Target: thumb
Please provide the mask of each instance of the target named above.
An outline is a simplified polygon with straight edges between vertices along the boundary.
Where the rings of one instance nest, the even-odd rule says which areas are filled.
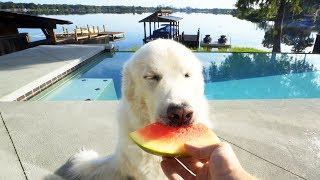
[[[229,143],[223,142],[221,143],[220,143],[218,147],[212,152],[209,163],[209,166],[211,166],[210,171],[211,169],[211,174],[217,177],[221,177],[230,175],[235,173],[244,171],[237,157]],[[222,178],[217,178],[220,179]]]
[[[219,144],[214,144],[206,146],[195,146],[187,142],[184,146],[188,153],[193,157],[197,159],[209,159],[213,151],[218,147],[219,147]]]

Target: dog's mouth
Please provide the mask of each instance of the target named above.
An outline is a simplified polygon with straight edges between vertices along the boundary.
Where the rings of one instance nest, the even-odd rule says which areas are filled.
[[[160,118],[156,118],[156,121],[168,126],[176,127],[189,126],[193,124],[194,124],[195,121],[194,118],[190,117],[188,117],[184,120],[176,119],[177,120],[172,120],[172,118],[164,117],[158,117]],[[189,118],[191,119],[188,119]]]

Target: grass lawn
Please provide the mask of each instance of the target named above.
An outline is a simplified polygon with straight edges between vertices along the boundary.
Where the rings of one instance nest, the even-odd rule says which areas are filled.
[[[197,52],[246,52],[250,53],[255,52],[266,52],[268,51],[260,50],[255,48],[247,47],[237,47],[227,48],[215,49],[211,50],[211,51],[206,49],[206,48],[201,47],[197,49],[191,49],[192,51]],[[122,50],[122,52],[133,52],[137,51],[140,47],[138,46],[136,47],[134,47],[128,50]]]

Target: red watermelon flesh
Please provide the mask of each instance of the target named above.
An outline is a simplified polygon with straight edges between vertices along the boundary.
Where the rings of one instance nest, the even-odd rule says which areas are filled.
[[[158,122],[151,124],[146,126],[133,132],[129,135],[136,144],[144,150],[149,153],[161,156],[169,157],[188,156],[188,154],[183,145],[187,142],[194,145],[205,146],[221,142],[216,135],[207,127],[203,124],[200,123],[187,126],[177,127],[168,126]]]

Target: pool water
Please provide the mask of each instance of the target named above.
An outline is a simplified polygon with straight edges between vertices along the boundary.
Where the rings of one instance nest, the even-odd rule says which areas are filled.
[[[248,99],[281,99],[304,98],[320,98],[320,59],[320,55],[310,54],[282,54],[260,53],[194,53],[202,61],[204,69],[203,72],[206,83],[205,86],[205,95],[209,100]],[[31,100],[55,101],[68,100],[117,100],[121,98],[121,70],[124,63],[134,54],[130,52],[117,52],[113,54],[107,53],[100,56],[97,62],[89,67],[85,67],[77,72],[69,79],[52,87],[36,96]]]
[[[278,99],[301,98],[320,98],[320,89],[319,84],[315,83],[311,83],[307,80],[312,80],[316,76],[320,76],[320,74],[316,74],[315,72],[308,72],[306,73],[300,73],[288,75],[282,75],[270,76],[254,78],[238,80],[234,80],[217,82],[211,82],[206,84],[205,89],[205,93],[208,99],[272,99]]]
[[[45,99],[49,101],[53,101],[70,100],[84,100],[88,101],[95,100],[105,100],[103,99],[112,100],[117,100],[117,96],[115,91],[114,88],[113,80],[105,78],[106,79],[84,78],[78,78],[80,79],[75,79],[67,82],[59,89],[48,94]]]

